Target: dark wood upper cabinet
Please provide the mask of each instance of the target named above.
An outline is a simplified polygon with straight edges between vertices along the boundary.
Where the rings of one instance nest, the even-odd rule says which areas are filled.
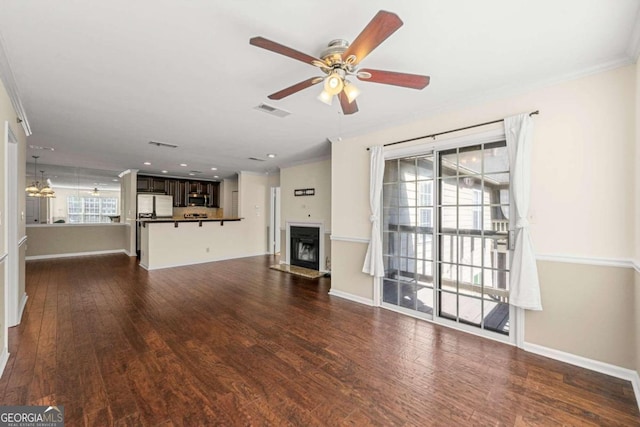
[[[152,177],[142,176],[138,176],[137,179],[137,192],[147,192],[152,191]]]
[[[208,203],[207,207],[219,208],[219,182],[194,180],[138,175],[137,180],[137,192],[147,192],[164,193],[173,196],[173,203],[174,207],[187,207],[188,203],[188,194],[193,193],[204,194],[208,195]]]

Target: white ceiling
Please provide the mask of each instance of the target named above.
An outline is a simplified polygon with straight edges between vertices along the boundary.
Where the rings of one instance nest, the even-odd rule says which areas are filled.
[[[32,131],[28,144],[55,148],[54,152],[29,149],[27,155],[40,154],[42,163],[119,171],[131,168],[153,173],[168,170],[170,175],[185,176],[191,170],[203,171],[202,178],[227,177],[239,171],[271,172],[289,164],[330,155],[328,138],[354,135],[424,117],[440,110],[635,61],[638,49],[638,0],[531,0],[289,1],[240,0],[236,1],[118,0],[91,2],[65,0],[0,0],[0,38]],[[329,41],[340,37],[352,41],[380,9],[396,12],[405,24],[362,62],[362,67],[430,75],[432,84],[421,91],[360,81],[359,113],[343,117],[336,101],[331,108],[317,100],[318,85],[279,101],[268,100],[267,95],[318,74],[316,67],[249,45],[249,38],[259,35],[316,57]],[[291,112],[290,117],[278,118],[253,109],[261,102]],[[152,140],[179,145],[179,149],[159,148],[148,144]],[[267,153],[276,153],[278,157],[257,163],[248,157],[266,158]]]

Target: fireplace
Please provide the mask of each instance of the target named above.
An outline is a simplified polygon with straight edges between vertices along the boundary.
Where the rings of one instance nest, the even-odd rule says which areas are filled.
[[[320,227],[296,226],[290,226],[289,251],[289,263],[292,265],[303,267],[315,270],[320,270],[321,249],[320,244]]]

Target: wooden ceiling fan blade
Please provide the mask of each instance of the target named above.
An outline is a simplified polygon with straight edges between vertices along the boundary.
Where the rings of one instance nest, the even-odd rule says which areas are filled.
[[[341,91],[338,95],[342,109],[344,114],[347,115],[353,114],[359,111],[358,108],[356,101],[354,100],[350,103],[344,91]]]
[[[312,86],[323,81],[323,77],[313,77],[306,80],[293,85],[289,87],[272,94],[267,97],[270,99],[275,100],[279,100],[302,90]]]
[[[313,62],[316,61],[320,63],[324,63],[319,59],[301,52],[265,38],[258,36],[250,39],[250,44],[300,61],[304,62],[308,64],[316,66]]]
[[[356,57],[352,64],[355,65],[362,61],[366,56],[404,24],[396,14],[386,11],[380,10],[351,44],[343,54],[342,56],[345,60],[352,55]]]
[[[364,74],[367,73],[372,76],[368,78],[359,75],[357,76],[360,81],[371,82],[392,85],[416,89],[422,89],[428,85],[430,81],[430,77],[428,76],[379,70],[367,69],[360,69],[359,72]]]

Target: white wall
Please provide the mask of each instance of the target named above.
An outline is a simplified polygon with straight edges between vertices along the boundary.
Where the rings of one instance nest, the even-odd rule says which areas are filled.
[[[8,221],[9,215],[17,213],[8,211],[8,207],[5,201],[7,194],[7,163],[6,154],[8,149],[4,136],[5,120],[18,141],[17,154],[17,182],[18,192],[25,188],[26,149],[26,135],[23,128],[17,121],[17,116],[3,82],[0,81],[0,127],[2,135],[0,141],[0,265],[0,375],[8,356],[6,311],[5,288],[16,283],[7,283],[5,274],[9,269],[6,256],[13,246],[9,247],[7,239],[9,234]],[[10,254],[18,259],[18,271],[17,296],[22,302],[26,296],[25,289],[24,264],[25,266],[24,243],[17,248],[17,254]],[[16,233],[19,242],[24,242],[25,232],[25,197],[21,197],[19,192],[18,203],[18,221]]]
[[[362,136],[343,140],[332,145],[332,210],[333,258],[342,260],[332,271],[332,290],[370,300],[373,296],[372,280],[360,272],[366,245],[357,241],[369,239],[368,174],[368,147],[493,120],[524,112],[540,110],[540,115],[536,116],[532,168],[531,231],[537,254],[550,262],[578,261],[567,265],[573,272],[562,269],[563,275],[543,274],[554,268],[545,268],[541,277],[544,312],[526,314],[525,340],[535,339],[534,344],[559,349],[555,336],[572,334],[574,340],[561,350],[626,368],[635,368],[633,344],[628,344],[634,333],[633,276],[625,273],[607,276],[613,279],[589,282],[590,301],[596,301],[595,305],[586,304],[584,298],[571,298],[580,288],[580,282],[571,277],[582,277],[591,268],[611,269],[610,264],[628,266],[635,253],[633,238],[635,200],[634,183],[637,164],[635,155],[635,90],[636,66],[627,66],[484,104],[445,113],[409,124]],[[613,322],[593,323],[593,316],[612,315]],[[592,342],[613,343],[600,351],[593,351]],[[573,314],[563,322],[548,322],[550,318],[559,319],[566,313]],[[469,132],[487,131],[492,127],[486,127]],[[364,246],[360,251],[354,245]]]
[[[640,165],[640,135],[640,60],[636,64],[636,86],[635,94],[636,98],[635,119],[636,128],[635,131],[635,179],[635,208],[634,212],[635,224],[635,255],[634,259],[635,275],[634,299],[635,329],[634,334],[636,346],[635,348],[636,356],[636,361],[635,368],[637,373],[640,374]]]
[[[268,253],[268,233],[269,211],[269,176],[262,174],[257,174],[250,172],[240,172],[238,180],[239,202],[239,216],[243,218],[242,225],[243,233],[241,239],[245,239],[245,250],[246,256]]]

